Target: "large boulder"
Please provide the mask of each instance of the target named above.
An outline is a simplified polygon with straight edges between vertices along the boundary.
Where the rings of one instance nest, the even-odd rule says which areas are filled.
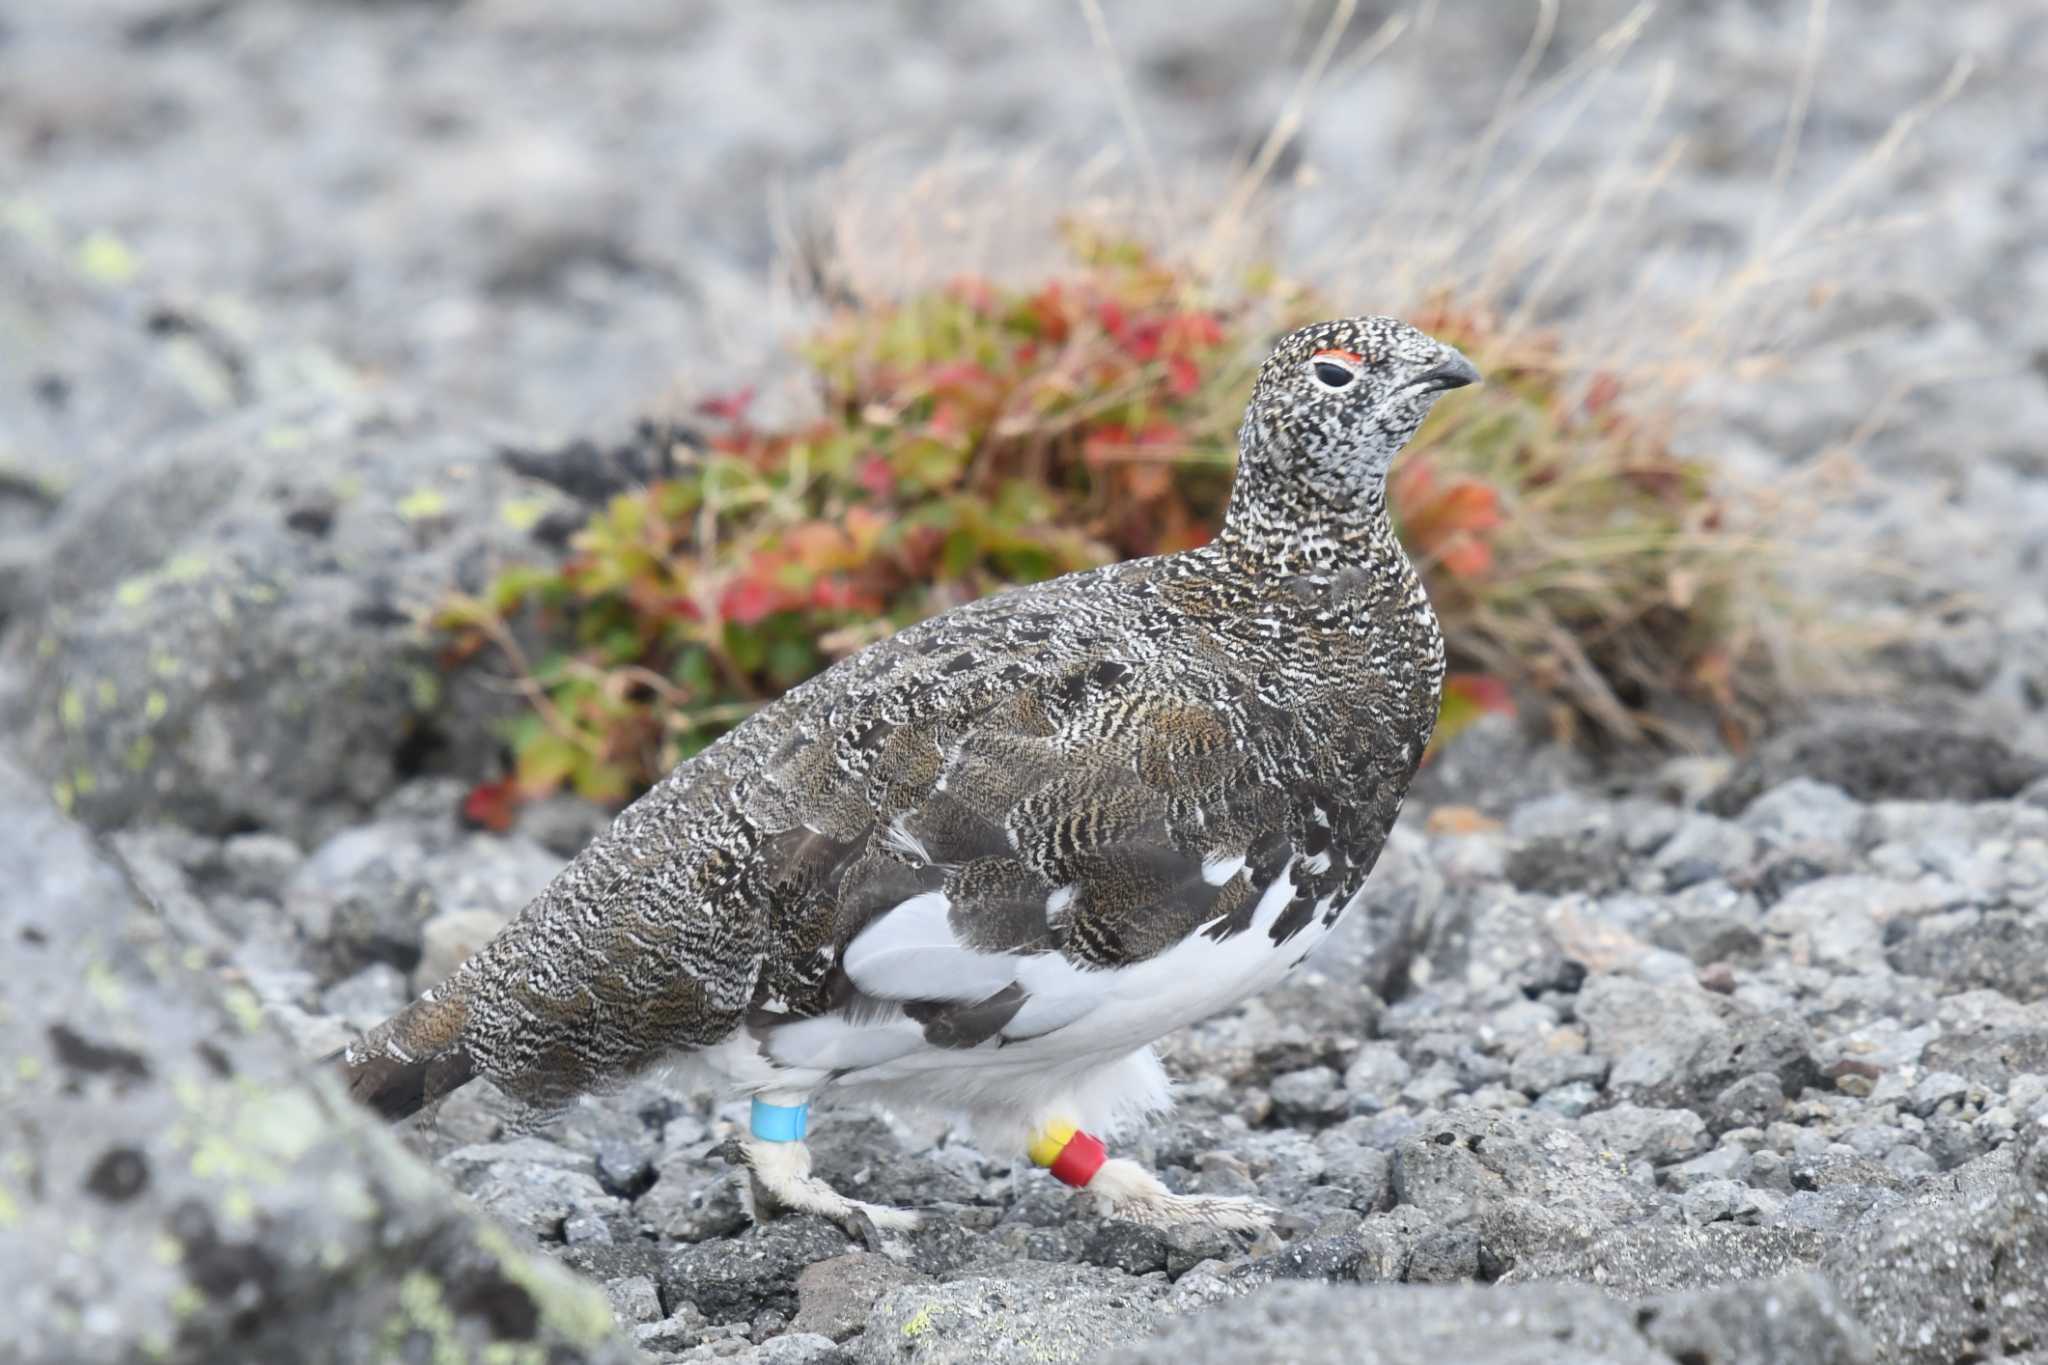
[[[175,941],[122,874],[11,759],[0,761],[0,978],[39,987],[9,991],[0,1022],[0,1281],[8,1287],[8,1358],[124,1362],[472,1360],[628,1361],[639,1358],[616,1334],[603,1295],[549,1260],[520,1249],[514,1235],[466,1205],[323,1077],[309,1074],[265,1024],[252,995],[208,971],[203,957]]]
[[[1839,1305],[1828,1285],[1809,1275],[1625,1302],[1594,1285],[1562,1284],[1503,1288],[1406,1285],[1343,1286],[1306,1283],[1282,1284],[1180,1321],[1156,1338],[1107,1357],[1121,1365],[1217,1365],[1245,1360],[1283,1360],[1301,1365],[1391,1365],[1440,1360],[1480,1365],[1680,1365],[1709,1361],[1740,1365],[1865,1365],[1874,1358],[1869,1337]]]
[[[264,405],[139,452],[121,478],[68,495],[29,561],[0,586],[12,597],[0,675],[0,716],[65,807],[100,829],[162,819],[214,834],[262,826],[307,843],[350,822],[405,778],[428,770],[482,771],[498,743],[493,722],[517,702],[470,677],[445,678],[423,618],[453,589],[478,590],[504,562],[544,560],[577,514],[566,494],[504,466],[487,437],[390,398],[352,400],[308,395]]]

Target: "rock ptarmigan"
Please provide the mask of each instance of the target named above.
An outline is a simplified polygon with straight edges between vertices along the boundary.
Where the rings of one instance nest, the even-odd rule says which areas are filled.
[[[1107,1157],[1102,1140],[1169,1102],[1155,1040],[1272,984],[1298,965],[1359,898],[1432,731],[1445,661],[1438,624],[1387,515],[1387,469],[1443,391],[1478,379],[1465,356],[1396,319],[1371,316],[1314,325],[1286,336],[1260,370],[1242,426],[1237,478],[1221,532],[1203,548],[1108,566],[985,598],[907,628],[799,686],[681,766],[627,809],[520,916],[450,977],[344,1053],[351,1091],[389,1116],[409,1114],[480,1074],[542,1115],[605,1083],[682,1059],[755,1104],[745,1152],[754,1212],[814,1211],[870,1238],[917,1216],[845,1198],[809,1173],[808,1105],[826,1093],[962,1114],[1129,1220],[1262,1227],[1270,1212],[1252,1201],[1172,1193],[1139,1164]]]

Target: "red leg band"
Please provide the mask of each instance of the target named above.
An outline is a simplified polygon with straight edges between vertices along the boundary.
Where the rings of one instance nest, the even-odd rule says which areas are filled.
[[[1055,1178],[1078,1189],[1086,1186],[1107,1159],[1106,1148],[1100,1140],[1084,1132],[1077,1132],[1067,1142],[1049,1168],[1050,1174]]]

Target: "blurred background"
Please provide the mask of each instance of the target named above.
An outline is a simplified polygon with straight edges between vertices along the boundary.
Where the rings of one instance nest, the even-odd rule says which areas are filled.
[[[127,979],[88,1034],[216,1037],[248,1015],[283,1027],[300,1057],[337,1047],[481,943],[631,795],[786,687],[907,622],[1006,584],[1202,541],[1222,508],[1248,374],[1277,330],[1324,316],[1393,311],[1465,347],[1490,380],[1434,417],[1395,474],[1393,508],[1448,629],[1454,678],[1389,905],[1331,963],[1344,991],[1241,1018],[1177,1055],[1191,1076],[1232,1046],[1238,1092],[1335,1088],[1273,1107],[1211,1094],[1262,1171],[1264,1134],[1363,1120],[1382,1076],[1333,1043],[1442,972],[1430,1009],[1480,1012],[1560,991],[1555,958],[1651,984],[1728,963],[1761,974],[1748,1006],[1799,1015],[1816,1066],[1877,1053],[1915,1084],[1926,1059],[1870,1041],[1936,1019],[1935,996],[1841,995],[1876,968],[2002,999],[1999,1028],[2043,1029],[2033,826],[1969,824],[2048,767],[2048,223],[2048,9],[2011,0],[1447,1],[688,4],[667,0],[0,0],[0,774],[23,933],[8,980]],[[741,1221],[641,1203],[706,1195],[714,1110],[607,1108],[553,1156],[437,1157],[461,1186],[601,1281],[630,1326],[680,1312],[662,1273],[576,1258],[573,1225],[672,1251],[735,1232]],[[91,1316],[109,1359],[159,1339],[181,1291],[172,1260],[130,1283],[83,1251],[32,1309],[58,1338]],[[1950,878],[1978,900],[1856,901],[1830,950],[1817,915],[1762,931],[1774,848],[1815,837],[1801,877]],[[179,1101],[134,1093],[156,1061],[60,1093],[65,1050],[6,1101],[55,1105],[48,1128],[159,1130]],[[241,1225],[355,1227],[290,1182],[228,1201],[198,1172],[207,1231],[175,1234],[189,1263]],[[473,1226],[360,1152],[378,1208],[416,1207],[375,1236],[478,1247]],[[1477,884],[1573,907],[1479,967]],[[1855,802],[1934,802],[1863,825],[1803,787],[1741,837],[1726,832],[1752,799],[1796,778]],[[1426,1116],[1501,1079],[1403,1043],[1387,1057],[1454,1080],[1404,1102]],[[1913,1134],[1868,1145],[1904,1179],[1993,1151]],[[0,1231],[58,1151],[14,1129],[22,1164],[0,1174]],[[288,1172],[308,1157],[297,1111],[261,1115]],[[178,949],[104,972],[101,931]],[[1743,904],[1674,910],[1680,866]],[[732,1323],[790,1295],[784,1279],[703,1311]],[[1660,803],[1653,836],[1624,835],[1620,792]],[[627,1175],[550,1176],[623,1141]],[[215,1301],[191,1342],[258,1330]],[[486,1145],[503,1135],[483,1100],[450,1131]],[[1629,1098],[1704,1115],[1708,1093]],[[1913,829],[1954,847],[1886,854]],[[383,1150],[348,1121],[325,1140]],[[237,1064],[287,1077],[281,1049]],[[1647,901],[1570,901],[1628,884]]]

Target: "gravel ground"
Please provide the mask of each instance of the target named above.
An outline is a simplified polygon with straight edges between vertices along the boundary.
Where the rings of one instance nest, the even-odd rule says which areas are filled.
[[[1487,721],[1432,762],[1359,914],[1284,988],[1167,1041],[1179,1110],[1122,1145],[1182,1190],[1259,1194],[1286,1214],[1258,1244],[1107,1222],[1044,1177],[941,1126],[853,1110],[821,1115],[817,1164],[843,1191],[939,1210],[926,1229],[878,1254],[811,1218],[747,1225],[729,1147],[741,1110],[652,1082],[582,1104],[557,1128],[521,1134],[482,1085],[402,1140],[444,1183],[346,1115],[318,1173],[274,1172],[276,1130],[215,1114],[219,1066],[323,1105],[288,1074],[431,983],[538,889],[604,818],[573,800],[537,806],[508,837],[463,829],[454,814],[504,699],[439,681],[407,611],[508,553],[554,554],[584,502],[636,471],[615,438],[663,392],[763,373],[779,182],[801,203],[827,171],[876,138],[1093,151],[1119,124],[1079,12],[1020,4],[777,7],[103,0],[0,10],[0,395],[0,714],[42,792],[0,770],[9,886],[47,887],[8,913],[20,980],[48,970],[35,914],[77,894],[77,1014],[0,1012],[16,1070],[1,1091],[0,1231],[27,1218],[30,1343],[90,1332],[104,1358],[370,1359],[403,1348],[775,1362],[1300,1359],[1962,1362],[2048,1353],[2048,419],[2048,151],[2023,73],[2048,63],[2048,14],[1992,0],[1835,6],[1788,198],[1818,196],[1966,56],[1978,64],[1963,92],[1857,183],[1852,219],[1911,222],[1852,244],[1857,285],[1799,324],[1812,349],[1771,385],[1715,385],[1695,437],[1747,474],[1793,477],[1875,412],[1862,474],[1820,528],[1857,556],[1812,571],[1837,601],[1911,613],[1913,633],[1887,653],[1890,708],[1820,706],[1753,754],[1604,768]],[[1690,139],[1639,227],[1651,292],[1685,289],[1754,245],[1806,43],[1805,5],[1669,6],[1592,90],[1578,125],[1533,116],[1502,135],[1507,155],[1560,136],[1547,178],[1583,187],[1659,81],[1671,81],[1657,123]],[[1340,60],[1292,159],[1317,174],[1283,227],[1300,244],[1328,239],[1370,193],[1476,137],[1529,31],[1465,0],[1376,66]],[[1140,116],[1162,165],[1212,172],[1264,132],[1307,39],[1263,4],[1110,7]],[[94,826],[156,911],[147,971],[94,956],[140,921],[56,805]],[[528,1266],[536,1252],[601,1284],[621,1328],[605,1341]],[[309,1326],[311,1227],[367,1326]],[[1539,82],[1586,52],[1621,6],[1566,1]],[[127,1160],[99,1154],[109,1113],[125,1113],[156,1180],[138,1197]],[[210,990],[225,1023],[162,1028]],[[450,1185],[505,1230],[486,1249]],[[131,1281],[114,1272],[150,1253],[172,1270]],[[437,1278],[391,1280],[392,1247]],[[85,1237],[105,1203],[133,1226]],[[374,1219],[336,1181],[361,1172]]]

